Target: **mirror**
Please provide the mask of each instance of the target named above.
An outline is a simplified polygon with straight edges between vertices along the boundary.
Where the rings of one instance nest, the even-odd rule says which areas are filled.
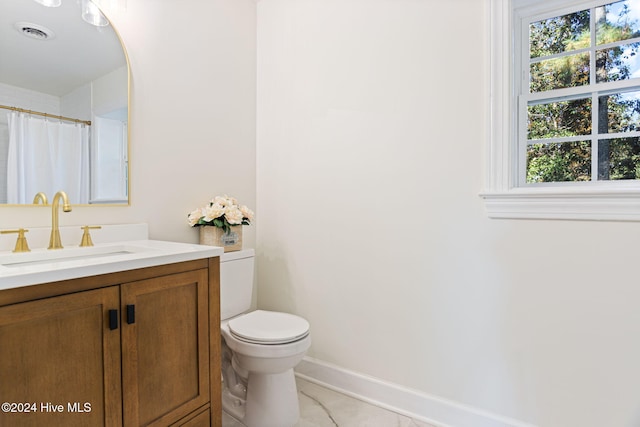
[[[113,27],[92,25],[82,19],[82,6],[89,4],[89,0],[62,0],[59,7],[48,7],[35,0],[1,0],[0,5],[0,204],[33,204],[36,193],[44,191],[50,203],[57,190],[67,191],[71,204],[128,204],[128,148],[129,70],[125,51]]]

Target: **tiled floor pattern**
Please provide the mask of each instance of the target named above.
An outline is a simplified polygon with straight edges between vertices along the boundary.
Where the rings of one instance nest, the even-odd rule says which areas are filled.
[[[301,415],[296,427],[434,427],[430,424],[409,418],[328,389],[298,378],[297,383]],[[223,413],[223,427],[242,427],[242,424]]]

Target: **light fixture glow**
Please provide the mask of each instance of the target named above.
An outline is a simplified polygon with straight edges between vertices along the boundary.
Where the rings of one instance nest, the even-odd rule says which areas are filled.
[[[57,7],[61,6],[62,0],[34,0],[34,1],[47,7]]]
[[[97,6],[97,5],[90,0],[82,0],[82,19],[88,23],[95,26],[105,26],[109,25],[109,22]]]

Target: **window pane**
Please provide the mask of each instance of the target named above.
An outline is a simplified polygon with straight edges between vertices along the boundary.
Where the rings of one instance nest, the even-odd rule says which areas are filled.
[[[530,57],[534,58],[556,54],[590,46],[590,36],[589,25],[590,15],[589,10],[584,10],[578,12],[532,23],[529,29],[530,53]]]
[[[619,94],[613,94],[599,97],[599,116],[598,133],[611,133],[635,131],[640,131],[640,92],[631,92]]]
[[[597,45],[624,40],[639,36],[638,15],[638,11],[640,11],[640,1],[636,0],[625,0],[606,5],[596,8],[596,41]]]
[[[640,179],[640,142],[638,137],[626,138],[604,140],[600,140],[598,150],[598,180],[629,180]]]
[[[590,54],[587,52],[582,54],[573,55],[532,63],[530,67],[530,92],[533,93],[562,88],[580,86],[589,84],[589,72],[590,68],[589,64]]]
[[[640,43],[636,42],[631,44],[623,45],[612,48],[600,50],[596,51],[596,79],[597,83],[630,79],[631,78],[640,77],[640,64],[637,56]]]
[[[528,105],[528,139],[541,139],[545,138],[587,135],[591,134],[591,98],[555,102],[544,104]]]
[[[556,182],[579,181],[591,181],[591,144],[587,141],[579,142],[556,143],[546,144],[534,144],[527,147],[527,183]]]

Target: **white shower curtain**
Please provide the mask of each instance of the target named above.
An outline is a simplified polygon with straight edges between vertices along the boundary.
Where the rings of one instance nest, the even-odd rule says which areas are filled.
[[[8,114],[9,140],[7,182],[7,202],[13,204],[31,204],[36,193],[44,192],[51,201],[55,193],[60,190],[66,191],[72,204],[87,204],[89,199],[89,131],[86,125],[67,123],[33,117],[23,113],[12,112]]]

